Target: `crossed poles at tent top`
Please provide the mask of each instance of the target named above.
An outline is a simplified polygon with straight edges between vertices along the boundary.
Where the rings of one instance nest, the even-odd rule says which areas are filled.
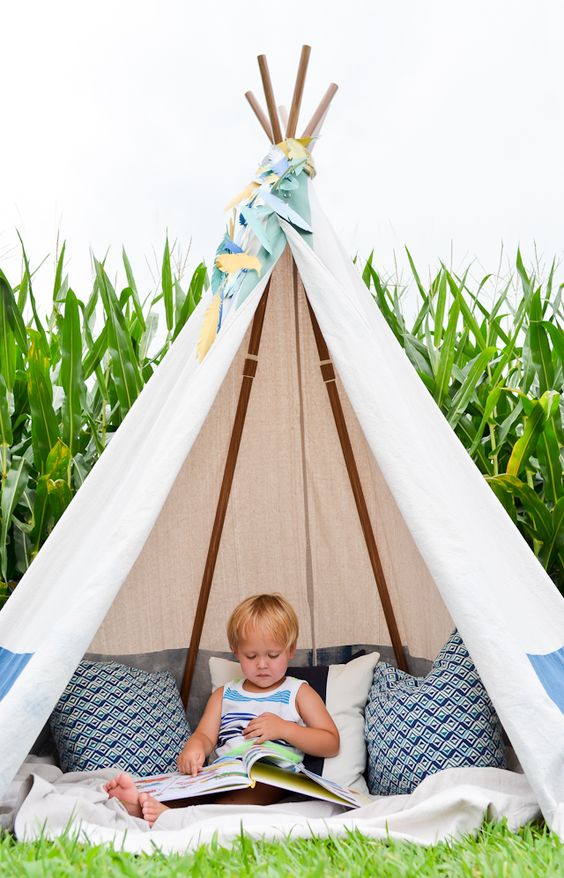
[[[253,92],[247,91],[245,96],[270,142],[274,144],[279,143],[283,140],[281,125],[273,90],[267,62],[265,54],[257,56],[269,118],[267,118]],[[305,45],[302,48],[290,111],[286,124],[285,139],[295,137],[308,64],[311,51],[311,46]],[[335,83],[331,83],[301,137],[310,137],[318,134],[332,100],[339,87]]]

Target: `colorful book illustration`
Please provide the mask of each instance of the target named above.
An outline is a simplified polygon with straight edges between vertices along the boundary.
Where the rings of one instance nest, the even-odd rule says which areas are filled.
[[[268,784],[290,792],[336,803],[349,808],[360,807],[370,801],[366,796],[320,776],[306,769],[298,756],[286,747],[273,742],[267,742],[259,745],[249,742],[233,750],[202,769],[195,777],[178,773],[136,779],[138,792],[144,792],[163,802],[221,793],[238,789],[253,788],[257,782]]]

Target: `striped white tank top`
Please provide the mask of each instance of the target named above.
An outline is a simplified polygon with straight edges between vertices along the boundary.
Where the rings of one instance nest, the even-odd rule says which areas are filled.
[[[246,742],[242,732],[252,719],[266,712],[273,713],[285,720],[304,726],[305,724],[298,712],[296,705],[296,697],[298,690],[304,681],[287,675],[277,688],[263,694],[247,691],[243,688],[244,678],[229,682],[224,686],[221,713],[221,719],[216,752],[217,757],[225,756],[233,748]],[[281,740],[276,742],[282,744],[303,757],[303,752]]]

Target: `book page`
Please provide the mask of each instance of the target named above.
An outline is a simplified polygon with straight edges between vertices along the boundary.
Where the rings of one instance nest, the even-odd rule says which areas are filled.
[[[302,766],[300,770],[300,773],[329,792],[339,797],[351,802],[354,807],[360,807],[371,803],[372,799],[367,795],[350,788],[343,787],[336,782],[314,773]]]
[[[330,801],[348,807],[357,807],[361,804],[355,795],[333,783],[329,782],[334,789],[326,788],[305,774],[286,771],[275,766],[260,762],[256,762],[252,767],[250,773],[253,780],[314,798]],[[336,789],[341,790],[339,794]]]
[[[229,790],[246,788],[254,785],[240,759],[228,759],[224,758],[205,767],[195,776],[177,773],[161,776],[154,776],[136,780],[136,785],[139,792],[145,792],[162,802],[199,796]]]
[[[302,760],[301,756],[288,748],[269,741],[259,745],[252,744],[242,752],[242,758],[246,768],[249,773],[252,766],[259,760],[266,760],[275,764],[284,769],[295,772],[300,770],[302,766]]]

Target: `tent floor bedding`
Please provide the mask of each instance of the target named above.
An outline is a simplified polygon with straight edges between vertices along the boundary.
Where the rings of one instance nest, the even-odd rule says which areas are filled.
[[[215,839],[224,846],[232,843],[243,831],[254,839],[276,840],[282,838],[342,836],[355,829],[373,838],[392,837],[426,845],[478,831],[484,819],[495,820],[506,818],[510,828],[515,829],[538,817],[540,813],[535,797],[524,775],[500,769],[486,768],[447,769],[429,777],[410,795],[378,797],[369,805],[352,812],[327,803],[314,801],[288,802],[265,807],[204,805],[166,811],[150,830],[144,820],[129,816],[121,804],[106,797],[101,785],[116,772],[111,769],[88,773],[63,774],[57,767],[43,762],[25,762],[0,806],[0,815],[5,829],[13,829],[19,841],[32,841],[41,837],[49,839],[76,832],[82,840],[97,844],[111,843],[128,852],[152,852],[155,846],[166,853],[190,851]]]

